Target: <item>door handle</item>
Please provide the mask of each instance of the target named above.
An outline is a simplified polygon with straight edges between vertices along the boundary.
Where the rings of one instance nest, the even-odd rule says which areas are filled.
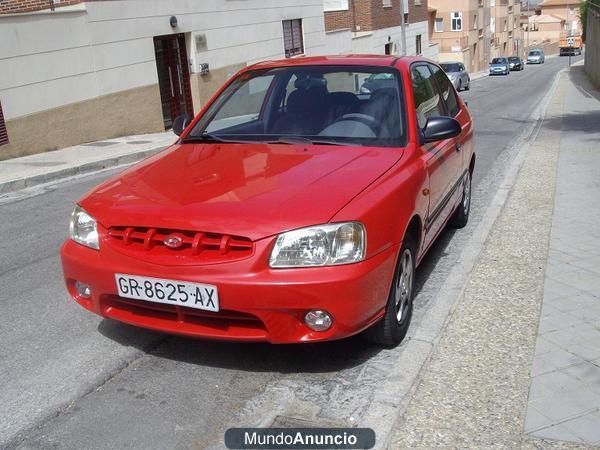
[[[456,143],[456,151],[459,152],[462,148],[462,144],[460,143]]]

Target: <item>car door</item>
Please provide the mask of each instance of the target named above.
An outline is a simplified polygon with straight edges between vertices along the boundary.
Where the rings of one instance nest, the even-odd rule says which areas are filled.
[[[449,214],[448,209],[452,207],[450,203],[458,175],[458,170],[460,163],[460,155],[456,148],[456,140],[453,138],[422,145],[422,153],[429,180],[429,209],[425,224],[425,249],[445,222]],[[424,129],[429,117],[448,115],[443,97],[430,67],[440,70],[437,66],[432,66],[426,63],[418,63],[411,66],[411,76],[417,121],[419,128]]]

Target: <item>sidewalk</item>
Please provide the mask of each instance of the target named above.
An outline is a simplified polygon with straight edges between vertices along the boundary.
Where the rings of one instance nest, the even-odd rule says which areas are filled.
[[[505,205],[466,284],[464,291],[420,376],[405,414],[396,423],[391,448],[426,447],[569,447],[600,445],[600,226],[600,125],[600,93],[593,92],[580,66],[563,73],[548,107],[543,125],[525,153],[522,166]]]
[[[90,172],[134,162],[151,155],[171,144],[176,140],[176,136],[171,131],[160,133],[128,136],[83,144],[54,151],[0,161],[0,195],[28,187],[83,173]]]

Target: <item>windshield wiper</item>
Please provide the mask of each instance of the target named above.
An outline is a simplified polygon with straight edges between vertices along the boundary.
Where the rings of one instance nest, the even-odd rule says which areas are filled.
[[[230,140],[222,138],[213,134],[207,132],[203,132],[200,136],[186,136],[183,140],[182,138],[182,143],[197,142],[239,142],[241,141]]]
[[[319,145],[349,146],[363,146],[359,143],[349,142],[343,142],[327,140],[317,139],[312,139],[301,136],[284,136],[273,141],[269,141],[269,143],[296,144]]]

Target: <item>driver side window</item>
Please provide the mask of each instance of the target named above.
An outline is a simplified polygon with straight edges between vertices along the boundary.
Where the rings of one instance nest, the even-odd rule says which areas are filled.
[[[411,75],[413,91],[417,119],[420,129],[424,128],[429,117],[445,115],[441,99],[432,74],[429,68],[425,65],[412,66]]]

